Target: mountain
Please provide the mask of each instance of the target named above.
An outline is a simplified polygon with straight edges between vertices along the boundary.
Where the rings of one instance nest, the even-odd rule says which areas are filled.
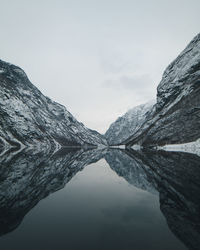
[[[135,144],[140,144],[144,146],[150,146],[170,144],[177,144],[191,142],[200,138],[200,34],[198,34],[183,51],[167,68],[164,73],[161,81],[157,88],[157,103],[148,114],[145,121],[139,130],[138,130],[122,143],[127,145],[129,147]]]
[[[106,141],[103,136],[96,132],[87,128],[73,117],[71,113],[67,111],[65,107],[53,101],[44,95],[31,83],[23,70],[17,66],[4,62],[0,60],[0,114],[1,118],[0,123],[0,148],[7,149],[11,147],[22,147],[26,146],[33,147],[45,148],[45,150],[65,146],[78,146],[89,145],[94,146],[102,144],[106,145]]]
[[[153,100],[145,104],[140,105],[131,109],[126,113],[122,116],[118,118],[115,122],[111,124],[108,130],[106,131],[105,136],[109,145],[117,145],[121,143],[125,140],[127,139],[139,129],[146,119],[146,117],[148,113],[152,108],[155,102]]]

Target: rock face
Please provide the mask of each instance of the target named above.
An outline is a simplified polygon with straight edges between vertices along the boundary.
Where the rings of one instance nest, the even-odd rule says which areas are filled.
[[[92,145],[106,144],[106,140],[98,133],[85,127],[82,123],[78,122],[66,109],[65,107],[44,96],[29,80],[23,70],[16,66],[0,61],[0,117],[1,115],[0,124],[0,148],[19,147],[24,146],[38,146],[46,148],[50,148],[60,146],[69,146]]]
[[[149,113],[142,127],[124,142],[128,147],[134,144],[141,144],[145,146],[150,146],[180,143],[185,143],[197,140],[200,136],[200,34],[198,34],[190,43],[186,48],[167,68],[164,73],[161,81],[157,89],[157,103],[153,108],[151,113]]]
[[[114,123],[113,122],[107,131],[106,130],[105,136],[107,140],[109,145],[117,145],[121,143],[127,139],[133,134],[140,129],[140,128],[146,119],[148,113],[152,108],[155,103],[153,100],[145,104],[140,105],[131,109],[126,113],[122,116],[117,119]]]

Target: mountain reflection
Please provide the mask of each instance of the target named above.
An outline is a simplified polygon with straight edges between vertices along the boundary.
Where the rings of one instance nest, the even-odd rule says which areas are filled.
[[[42,199],[54,192],[64,187],[78,171],[80,171],[88,164],[98,161],[102,156],[103,151],[92,150],[88,151],[70,149],[66,150],[62,150],[53,155],[48,155],[41,153],[37,153],[30,151],[26,151],[19,153],[13,152],[12,154],[1,156],[0,169],[0,234],[4,234],[13,230],[19,225],[26,214],[32,208]]]
[[[133,160],[129,160],[120,152],[118,153],[114,151],[107,154],[106,159],[110,166],[114,170],[121,176],[122,176],[131,184],[151,192],[154,188],[159,192],[160,202],[160,208],[166,219],[169,227],[174,234],[190,249],[199,249],[200,243],[200,157],[196,155],[187,153],[177,152],[155,151],[157,152],[147,151],[145,152],[129,150],[124,152]]]
[[[24,216],[42,199],[46,197],[50,194],[64,187],[71,179],[75,175],[86,166],[103,158],[106,160],[112,170],[125,179],[127,182],[136,187],[157,195],[158,194],[160,198],[160,208],[167,221],[169,227],[174,234],[178,238],[190,249],[199,249],[200,241],[200,157],[192,154],[175,152],[153,151],[140,151],[112,149],[108,150],[100,150],[94,149],[85,151],[81,150],[68,149],[60,151],[52,155],[30,151],[12,152],[1,156],[0,165],[0,234],[2,235],[15,229],[21,222]]]

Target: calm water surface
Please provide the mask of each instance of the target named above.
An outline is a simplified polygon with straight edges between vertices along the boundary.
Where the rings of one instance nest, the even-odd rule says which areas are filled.
[[[128,250],[133,249],[170,249],[174,250],[197,249],[199,242],[198,214],[199,210],[199,198],[195,197],[200,189],[198,184],[199,164],[199,157],[190,154],[174,153],[150,153],[124,152],[116,150],[104,151],[95,151],[85,152],[65,152],[49,158],[43,158],[37,154],[29,158],[29,154],[16,155],[9,160],[5,159],[2,166],[4,175],[1,181],[1,230],[0,245],[2,250],[62,250],[66,249],[73,250],[79,249],[94,250],[103,249],[107,250],[118,249]],[[185,174],[183,162],[192,165],[189,174]],[[4,169],[8,167],[12,168],[8,172]],[[191,178],[196,176],[192,184]],[[191,191],[194,198],[189,197]],[[181,159],[182,163],[177,161]]]

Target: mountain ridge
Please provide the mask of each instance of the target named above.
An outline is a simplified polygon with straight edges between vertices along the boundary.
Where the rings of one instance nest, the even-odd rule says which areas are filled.
[[[44,96],[39,89],[38,89],[31,83],[23,70],[17,66],[0,60],[0,113],[1,117],[0,126],[0,145],[6,149],[12,147],[24,147],[29,146],[39,147],[45,150],[50,150],[53,148],[67,146],[91,146],[106,145],[107,143],[103,136],[97,132],[87,128],[81,123],[76,120],[73,116],[64,106],[53,101],[48,97]]]
[[[130,109],[123,115],[117,118],[117,120],[112,123],[108,129],[105,134],[105,138],[106,138],[109,145],[117,145],[121,143],[125,140],[129,138],[130,134],[132,134],[139,130],[145,120],[147,114],[152,108],[156,100],[152,100],[144,104],[139,105]]]
[[[154,106],[151,113],[148,114],[146,121],[139,130],[122,143],[129,147],[137,144],[148,147],[155,146],[162,146],[168,144],[187,143],[199,139],[200,123],[200,109],[199,105],[200,101],[200,32],[188,45],[172,63],[168,66],[164,72],[162,79],[157,88],[157,102]]]

